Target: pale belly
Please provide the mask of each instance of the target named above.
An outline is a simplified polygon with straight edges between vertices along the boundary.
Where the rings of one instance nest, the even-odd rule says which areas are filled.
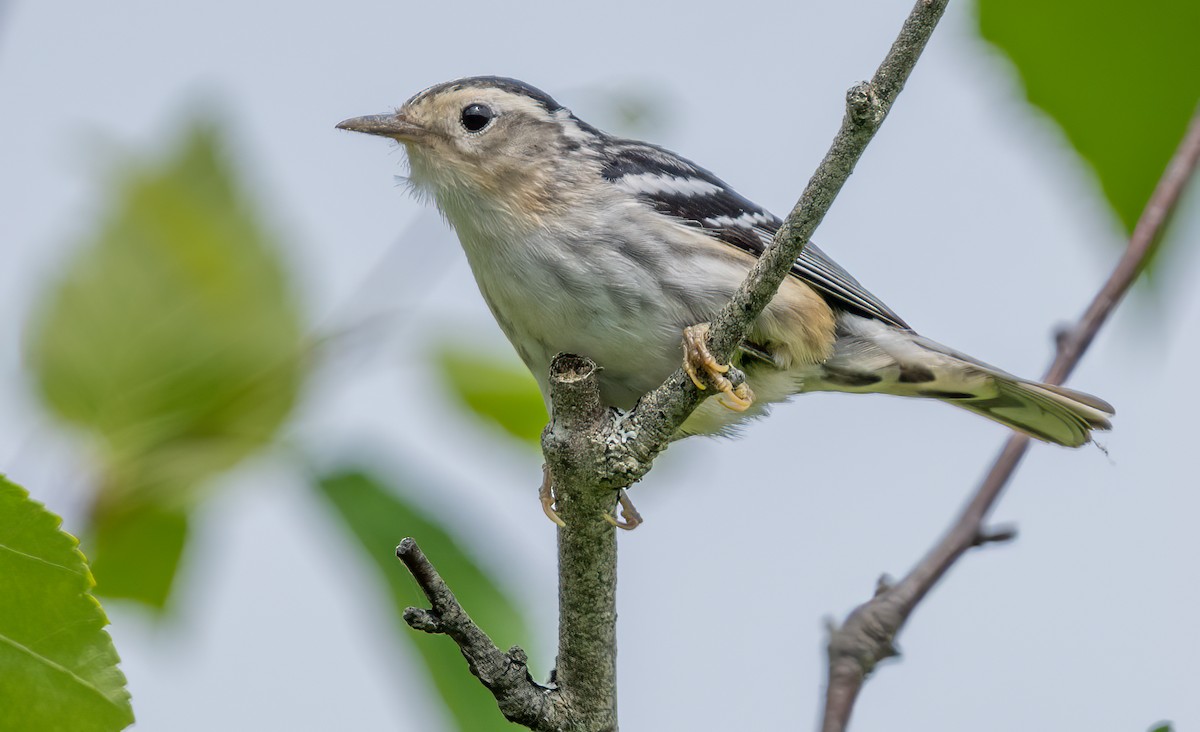
[[[482,294],[499,325],[537,381],[548,404],[548,365],[558,352],[588,356],[600,366],[601,395],[606,404],[630,410],[641,396],[659,386],[683,361],[683,328],[709,320],[727,301],[748,272],[752,257],[714,242],[692,228],[662,225],[661,218],[637,207],[623,217],[613,217],[587,238],[561,228],[543,229],[523,237],[495,237],[495,231],[505,228],[497,222],[468,231],[455,224]],[[749,413],[730,412],[709,399],[683,427],[687,433],[717,433],[795,392],[794,378],[781,379],[768,368],[761,374],[747,374],[751,386],[760,397]],[[784,297],[781,310],[789,310],[791,299]],[[656,231],[658,240],[648,240],[647,231]],[[827,317],[829,308],[817,300]]]
[[[600,366],[601,397],[606,403],[624,409],[632,408],[639,397],[661,383],[682,361],[682,328],[707,317],[670,303],[653,280],[633,272],[608,272],[605,278],[598,272],[573,271],[545,264],[522,267],[520,273],[496,271],[495,267],[475,272],[482,294],[498,323],[548,398],[548,371],[551,359],[558,353],[571,353],[588,357]],[[598,286],[604,281],[621,283],[610,287]],[[720,303],[714,299],[714,310]]]

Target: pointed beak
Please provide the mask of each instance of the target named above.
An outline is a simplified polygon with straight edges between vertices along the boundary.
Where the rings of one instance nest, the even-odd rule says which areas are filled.
[[[426,129],[408,120],[403,113],[384,115],[372,115],[353,118],[345,120],[337,124],[335,128],[340,129],[392,138],[402,142],[414,142],[429,134]]]

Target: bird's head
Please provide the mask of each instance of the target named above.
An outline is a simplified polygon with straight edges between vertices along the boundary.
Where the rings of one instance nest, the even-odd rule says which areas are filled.
[[[565,180],[559,162],[600,133],[573,117],[569,111],[545,93],[522,82],[500,77],[470,77],[435,85],[415,95],[393,113],[348,119],[338,124],[337,128],[387,137],[404,144],[409,157],[412,186],[434,198],[443,209],[452,208],[458,199],[469,199],[472,206],[487,202],[515,205],[530,213],[552,207],[562,198],[556,184]]]

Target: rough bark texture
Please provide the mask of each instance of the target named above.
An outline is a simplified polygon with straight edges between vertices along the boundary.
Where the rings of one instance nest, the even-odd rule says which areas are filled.
[[[500,651],[486,634],[474,623],[412,538],[405,538],[396,549],[397,556],[408,569],[430,602],[430,609],[410,607],[405,611],[404,619],[414,629],[429,633],[447,635],[458,645],[471,671],[496,697],[500,710],[507,719],[532,729],[548,731],[562,729],[567,713],[556,690],[538,685],[532,680],[526,667],[527,655],[516,645],[506,653]]]
[[[572,730],[616,730],[616,529],[602,517],[612,510],[615,496],[601,460],[607,448],[600,442],[612,425],[611,413],[600,402],[596,365],[578,356],[558,355],[551,364],[550,382],[554,415],[543,435],[543,451],[556,487],[556,508],[565,525],[558,530],[559,594],[559,650],[555,677],[567,700]]]

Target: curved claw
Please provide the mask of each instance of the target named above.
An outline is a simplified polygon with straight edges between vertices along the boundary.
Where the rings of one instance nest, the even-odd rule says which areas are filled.
[[[560,527],[566,527],[565,522],[559,517],[554,509],[555,499],[553,490],[552,477],[548,465],[543,465],[543,480],[539,490],[539,497],[542,508],[546,516],[554,523]]]
[[[742,412],[747,410],[753,403],[753,393],[750,389],[747,384],[743,383],[737,387],[729,390],[724,390],[721,396],[717,400],[721,405],[732,411]],[[726,401],[727,397],[732,403]]]
[[[698,389],[705,391],[710,383],[723,395],[717,399],[721,405],[733,411],[744,412],[753,404],[753,393],[748,385],[744,382],[735,387],[725,375],[730,372],[732,367],[728,364],[720,364],[710,352],[707,345],[707,338],[710,326],[707,322],[684,328],[683,340],[684,352],[683,368]]]
[[[629,498],[625,489],[620,489],[618,493],[618,501],[621,511],[621,518],[619,519],[613,514],[607,513],[603,514],[604,519],[613,526],[625,530],[632,530],[645,522]]]

